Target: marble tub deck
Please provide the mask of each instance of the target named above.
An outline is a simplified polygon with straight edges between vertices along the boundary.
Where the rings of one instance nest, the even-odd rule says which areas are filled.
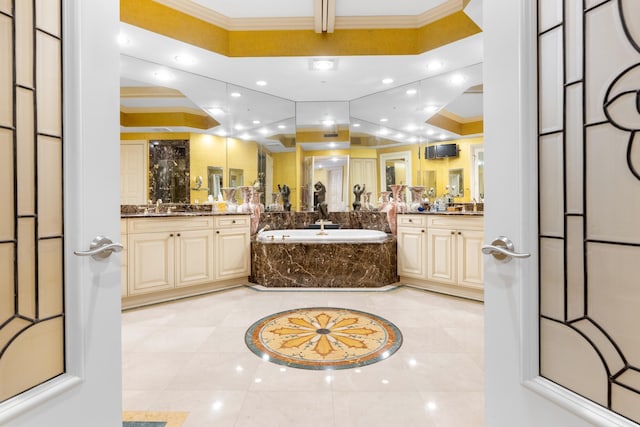
[[[395,237],[389,236],[383,243],[266,243],[251,241],[251,274],[250,281],[266,287],[279,287],[370,288],[380,287],[398,282],[396,243]]]

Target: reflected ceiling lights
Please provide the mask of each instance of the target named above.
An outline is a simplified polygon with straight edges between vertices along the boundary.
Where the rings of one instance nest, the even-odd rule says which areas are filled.
[[[391,78],[384,78],[382,81],[383,84],[390,84],[394,82],[395,81]]]
[[[460,74],[456,74],[451,77],[450,82],[455,85],[459,85],[463,83],[466,79],[465,76],[464,76]]]
[[[360,123],[355,123],[351,126],[356,127],[360,127],[361,126]]]
[[[277,126],[279,130],[280,129],[285,129],[286,127],[285,125],[281,124]]]
[[[322,123],[325,126],[333,126],[335,123],[335,121],[330,119],[325,119],[327,120],[323,120]]]
[[[311,61],[311,69],[317,71],[327,71],[336,69],[336,60],[332,59],[315,59]]]
[[[267,82],[263,80],[258,80],[260,81],[256,81],[256,85],[261,86],[266,86],[267,84]]]
[[[212,107],[206,109],[210,114],[215,115],[224,115],[225,113],[223,109],[219,107]]]
[[[164,82],[172,80],[175,77],[171,73],[165,70],[158,70],[153,73],[153,75],[156,79]]]
[[[233,92],[229,94],[231,95],[229,96],[236,98],[241,97],[241,94],[238,92]]]
[[[438,111],[439,107],[435,105],[429,105],[424,108],[425,113],[426,112],[429,113],[433,113],[437,111]]]
[[[443,66],[443,62],[441,61],[436,60],[429,62],[427,66],[428,70],[432,71],[436,71],[441,69]]]
[[[197,62],[195,58],[188,55],[178,55],[174,57],[175,62],[176,62],[182,65],[193,65]]]
[[[129,44],[130,43],[130,39],[125,36],[124,34],[120,33],[117,38],[118,43],[120,46],[124,46]]]
[[[417,92],[417,90],[415,89],[408,89],[406,92],[407,95],[415,95]]]

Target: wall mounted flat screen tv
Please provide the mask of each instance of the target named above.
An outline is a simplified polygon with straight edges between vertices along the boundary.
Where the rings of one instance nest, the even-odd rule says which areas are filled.
[[[458,157],[458,148],[457,144],[441,144],[436,146],[436,158]]]
[[[436,157],[436,146],[434,145],[430,145],[432,146],[426,146],[425,149],[425,154],[424,158],[427,159],[435,159]]]

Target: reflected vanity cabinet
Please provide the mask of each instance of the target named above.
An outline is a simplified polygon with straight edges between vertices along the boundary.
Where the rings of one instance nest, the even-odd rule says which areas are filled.
[[[483,243],[483,218],[463,215],[409,215],[398,215],[398,273],[403,281],[423,288],[479,300],[483,300],[483,258],[481,250]]]

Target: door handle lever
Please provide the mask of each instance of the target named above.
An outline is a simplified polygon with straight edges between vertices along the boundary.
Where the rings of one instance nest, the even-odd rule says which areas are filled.
[[[531,253],[521,253],[515,252],[513,242],[508,238],[504,236],[500,236],[494,239],[490,245],[484,245],[482,248],[482,252],[487,255],[490,254],[499,261],[508,262],[513,258],[517,258],[521,259],[530,257]]]
[[[120,252],[125,247],[120,243],[113,243],[111,239],[105,236],[97,236],[92,240],[89,251],[74,251],[74,254],[78,256],[90,256],[96,260],[101,260],[107,258],[114,252]]]

